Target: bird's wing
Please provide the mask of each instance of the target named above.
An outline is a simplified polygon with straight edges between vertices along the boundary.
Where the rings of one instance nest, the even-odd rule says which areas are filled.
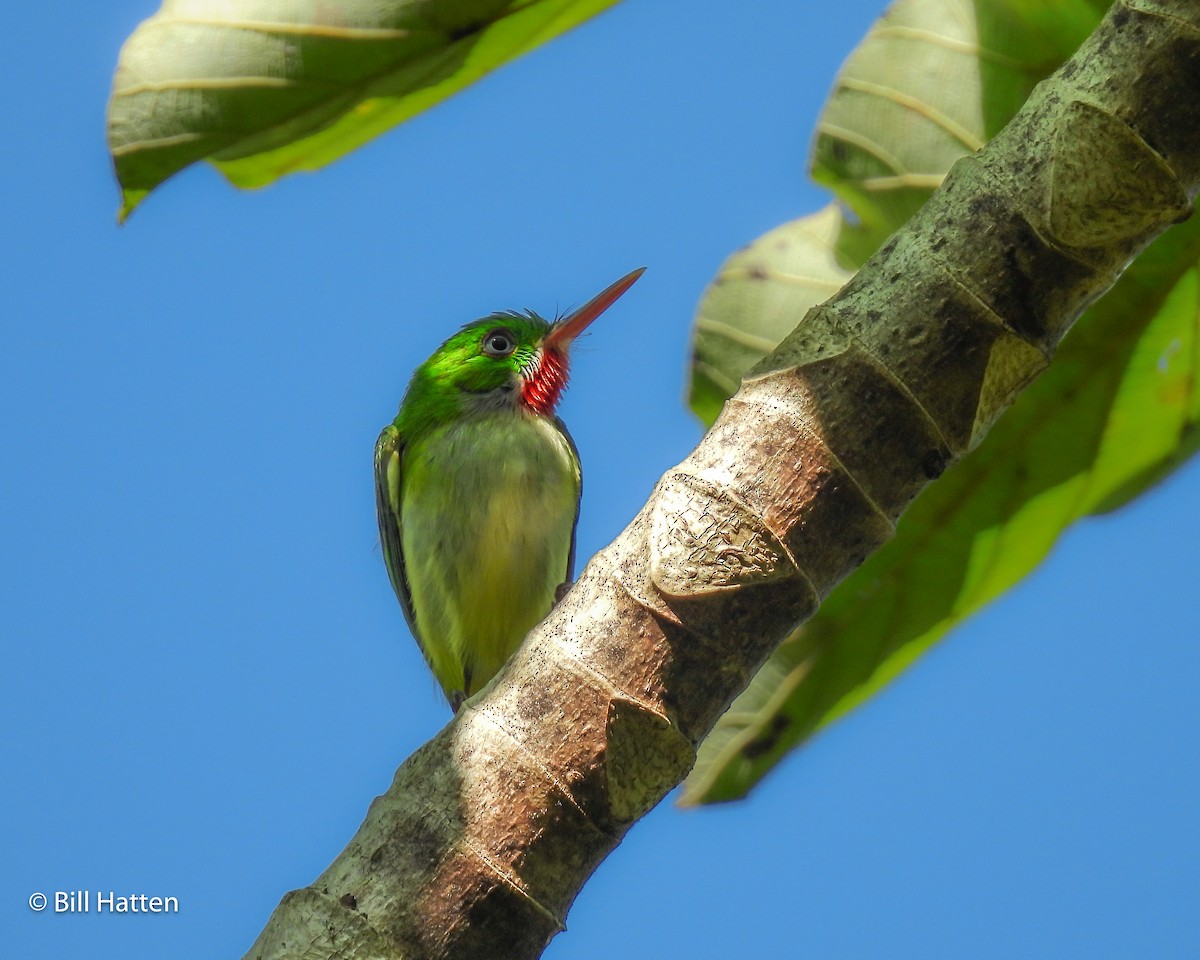
[[[396,426],[388,425],[383,429],[376,443],[374,463],[377,517],[384,560],[393,587],[412,634],[424,651],[419,634],[408,581],[406,574],[402,543],[401,509],[402,501],[402,479],[401,462],[404,446],[403,438]]]
[[[556,426],[568,445],[572,453],[578,480],[578,491],[575,515],[572,523],[571,540],[564,579],[564,584],[571,584],[574,580],[574,568],[575,564],[577,527],[582,499],[582,477],[581,462],[577,448],[570,434],[561,418],[555,416],[554,421]]]

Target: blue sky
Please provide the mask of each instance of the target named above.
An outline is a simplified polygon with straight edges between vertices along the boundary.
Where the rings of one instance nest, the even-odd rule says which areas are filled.
[[[341,849],[398,764],[449,719],[395,606],[375,542],[370,453],[412,370],[458,324],[498,308],[554,309],[579,303],[635,265],[650,269],[580,346],[563,412],[585,461],[580,557],[608,543],[701,433],[681,402],[690,317],[706,283],[729,251],[827,199],[803,178],[808,136],[834,72],[883,3],[849,0],[824,13],[804,3],[687,6],[632,0],[321,173],[238,194],[209,169],[191,169],[151,197],[122,230],[103,141],[103,110],[118,46],[154,3],[116,0],[105,4],[13,5],[4,10],[7,76],[0,393],[5,495],[0,501],[0,710],[4,711],[0,923],[9,957],[238,958],[284,892],[310,882]],[[885,693],[793,757],[747,802],[699,812],[663,805],[635,829],[586,887],[547,958],[722,957],[781,952],[825,958],[1193,957],[1200,953],[1200,791],[1196,567],[1200,558],[1200,468],[1195,462],[1132,507],[1075,529],[1034,579],[974,620]],[[177,896],[181,911],[171,916],[58,916],[29,910],[29,894],[79,888]]]

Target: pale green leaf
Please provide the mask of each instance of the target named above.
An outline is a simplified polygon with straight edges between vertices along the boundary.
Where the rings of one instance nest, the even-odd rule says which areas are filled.
[[[984,145],[1026,100],[1034,85],[1055,69],[1094,28],[1108,4],[1076,0],[903,0],[890,7],[843,64],[820,118],[810,160],[814,181],[827,185],[860,221],[856,229],[844,232],[838,249],[856,267],[923,204],[956,159]]]
[[[839,265],[834,249],[844,224],[839,208],[831,205],[822,211],[772,230],[749,246],[731,255],[714,279],[696,317],[693,334],[693,359],[690,404],[706,423],[714,421],[725,399],[735,391],[744,372],[775,346],[795,325],[795,319],[836,292],[854,272]]]

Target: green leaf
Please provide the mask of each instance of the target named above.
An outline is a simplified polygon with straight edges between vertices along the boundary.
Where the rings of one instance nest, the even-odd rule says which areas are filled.
[[[1114,289],[1079,321],[1048,370],[997,424],[982,445],[928,489],[901,518],[895,538],[832,592],[815,616],[779,649],[710,735],[684,788],[684,804],[740,798],[793,747],[876,692],[959,622],[1031,572],[1076,518],[1121,504],[1163,476],[1200,446],[1198,269],[1200,225],[1192,222],[1168,232],[1138,258]],[[777,229],[729,259],[702,302],[696,322],[691,406],[709,424],[744,372],[816,301],[785,282],[790,276],[825,276],[835,250],[844,264],[858,265],[919,206],[957,157],[992,135],[1097,22],[1107,3],[1070,0],[1034,3],[1026,0],[903,0],[887,12],[843,67],[822,117],[813,151],[814,177],[830,186],[855,219],[835,228],[831,209]],[[781,247],[772,240],[809,229],[816,220],[826,225],[821,244]]]
[[[819,120],[811,160],[812,179],[828,187],[861,222],[842,236],[838,250],[857,267],[925,202],[955,160],[985,144],[1024,103],[1032,89],[1078,47],[1098,23],[1109,2],[1070,0],[904,0],[890,7],[844,63]]]
[[[840,209],[832,205],[819,212],[776,228],[730,257],[721,268],[700,307],[694,326],[690,403],[694,411],[709,425],[715,420],[725,399],[735,392],[746,370],[773,349],[795,325],[795,319],[832,296],[854,273],[840,265],[834,248],[845,225]]]
[[[153,188],[194,161],[209,159],[238,187],[260,187],[294,171],[317,169],[459,90],[499,66],[611,6],[616,0],[351,0],[330,5],[307,0],[164,0],[161,10],[138,27],[121,51],[109,107],[109,144],[123,196],[122,221]]]

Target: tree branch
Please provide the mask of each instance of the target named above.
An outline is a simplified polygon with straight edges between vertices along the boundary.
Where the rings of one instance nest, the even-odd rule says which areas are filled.
[[[582,883],[630,827],[688,773],[697,744],[769,654],[844,576],[890,535],[896,518],[923,486],[974,445],[1021,389],[1045,367],[1063,333],[1155,235],[1188,215],[1200,182],[1200,6],[1192,0],[1124,0],[990,145],[956,165],[928,204],[834,298],[814,310],[748,378],[694,454],[661,479],[648,504],[618,539],[589,563],[581,578],[490,687],[402,766],[347,848],[311,886],[286,895],[246,958],[521,958],[537,956],[556,932]]]

